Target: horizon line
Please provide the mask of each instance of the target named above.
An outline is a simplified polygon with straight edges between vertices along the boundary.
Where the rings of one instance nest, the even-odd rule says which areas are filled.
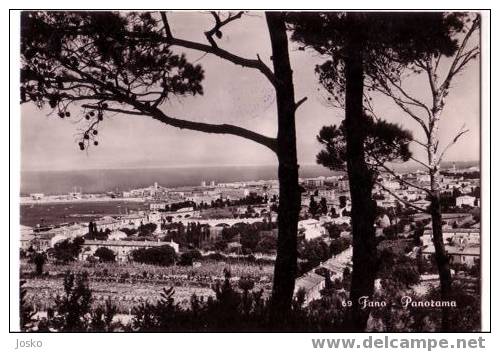
[[[208,168],[231,167],[277,167],[278,163],[273,164],[229,164],[207,165],[192,164],[184,165],[153,166],[146,166],[142,167],[138,166],[122,167],[94,167],[88,168],[66,169],[57,168],[53,169],[21,169],[20,173],[31,172],[50,172],[79,171],[113,170],[133,170],[156,169],[177,169],[200,168]],[[446,160],[442,163],[471,163],[471,162],[480,164],[480,160]],[[417,167],[419,164],[415,162],[408,162],[404,164],[396,164],[395,167],[402,167],[406,166],[413,167]],[[298,166],[315,166],[322,167],[330,171],[328,168],[316,163],[302,163]]]

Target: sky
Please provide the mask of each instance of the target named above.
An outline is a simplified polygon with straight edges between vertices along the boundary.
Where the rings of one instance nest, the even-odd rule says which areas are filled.
[[[177,129],[144,116],[107,115],[99,131],[99,145],[83,152],[78,149],[77,138],[80,125],[76,107],[72,109],[74,118],[64,119],[49,115],[49,109],[39,109],[29,103],[21,106],[21,170],[65,170],[234,165],[268,165],[276,163],[276,158],[270,150],[254,142],[235,136],[212,134]],[[274,89],[260,72],[238,66],[213,56],[190,50],[175,48],[175,52],[184,52],[190,61],[201,64],[205,72],[204,96],[173,98],[162,106],[163,111],[173,117],[205,122],[235,124],[269,136],[276,136],[276,107]],[[307,100],[296,112],[297,147],[299,164],[313,164],[321,147],[315,138],[323,125],[339,124],[343,117],[343,111],[329,106],[325,102],[325,93],[321,89],[313,70],[326,59],[309,50],[303,51],[290,42],[290,56],[294,79],[296,101],[306,96]],[[464,124],[469,131],[447,154],[445,160],[470,161],[479,159],[480,142],[479,91],[479,61],[474,61],[455,79],[443,113],[439,135],[444,146]],[[255,59],[257,55],[272,68],[270,43],[264,15],[260,13],[251,13],[225,27],[219,46],[241,56]],[[170,26],[175,37],[206,42],[203,32],[212,26],[212,16],[199,12],[178,12],[169,14]],[[412,131],[415,137],[423,136],[418,126],[389,100],[379,96],[373,96],[376,114],[391,122],[395,122]],[[425,80],[417,78],[409,81],[405,87],[423,100],[429,100],[429,89]],[[414,156],[423,160],[424,154],[416,146]]]

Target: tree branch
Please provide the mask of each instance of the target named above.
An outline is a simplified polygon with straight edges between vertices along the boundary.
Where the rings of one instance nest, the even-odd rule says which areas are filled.
[[[208,133],[223,134],[228,134],[237,136],[254,141],[269,148],[274,152],[277,152],[277,142],[275,138],[268,137],[247,129],[237,126],[229,124],[213,124],[198,122],[175,118],[168,116],[158,109],[154,109],[151,114],[152,117],[166,124],[182,129],[186,129]]]
[[[440,155],[438,159],[438,164],[440,164],[445,154],[449,148],[457,142],[460,138],[462,136],[469,131],[468,129],[464,129],[465,127],[465,125],[463,125],[457,134],[448,144],[443,150]]]
[[[241,11],[234,15],[229,14],[227,18],[225,20],[221,20],[219,15],[216,11],[211,11],[211,13],[214,18],[216,23],[215,23],[214,27],[210,30],[205,32],[205,36],[206,36],[209,42],[213,47],[218,48],[218,47],[213,37],[214,35],[219,36],[217,37],[222,36],[220,29],[225,25],[237,19],[241,18],[245,11]]]
[[[274,87],[276,84],[276,80],[273,72],[265,63],[258,58],[256,59],[250,59],[239,56],[229,52],[216,46],[203,44],[201,43],[181,39],[166,35],[165,40],[169,45],[178,46],[189,49],[200,51],[214,55],[240,66],[250,68],[256,69],[263,73]],[[162,11],[162,20],[164,23],[165,28],[169,28],[166,13]]]
[[[369,156],[373,158],[373,160],[375,160],[377,166],[382,167],[387,172],[392,175],[400,182],[410,187],[421,190],[431,195],[431,192],[427,189],[423,187],[418,186],[403,179],[392,169],[388,167],[375,156],[369,152]]]
[[[419,211],[424,213],[428,213],[429,212],[425,209],[417,206],[408,201],[407,201],[400,197],[392,191],[386,187],[381,184],[381,182],[377,181],[375,181],[376,184],[394,197],[399,201],[410,207],[411,207]]]
[[[460,61],[463,57],[463,53],[471,36],[479,27],[480,15],[478,14],[473,21],[471,28],[467,32],[459,48],[456,53],[453,61],[450,67],[447,75],[445,79],[438,90],[442,91],[447,90],[452,80],[454,75],[464,66],[466,62],[465,63]]]
[[[229,134],[245,138],[251,140],[267,147],[276,153],[277,149],[277,143],[275,138],[268,137],[247,129],[237,126],[229,124],[213,124],[205,123],[170,117],[157,108],[152,108],[144,107],[143,109],[136,107],[139,105],[144,105],[138,102],[133,105],[138,111],[121,109],[109,107],[105,108],[94,105],[87,104],[82,106],[83,108],[99,109],[112,112],[143,116],[150,116],[155,119],[168,125],[182,129],[187,129],[201,132],[219,134]]]
[[[410,109],[407,105],[408,102],[404,101],[395,94],[390,87],[379,78],[374,79],[378,80],[383,88],[374,86],[370,87],[390,98],[406,113],[417,122],[418,122],[426,134],[426,136],[429,136],[429,129],[422,118],[421,118],[412,111]]]
[[[301,105],[309,98],[306,97],[304,97],[300,99],[295,105],[295,110],[297,110],[300,106]]]
[[[121,113],[131,115],[145,116],[149,116],[148,114],[138,111],[122,109],[108,107],[104,108],[101,106],[94,105],[90,104],[83,104],[82,107],[84,108],[97,110],[98,109],[113,112]]]
[[[413,97],[407,92],[403,89],[404,88],[393,79],[384,71],[382,71],[383,75],[385,75],[387,79],[403,96],[409,100],[411,101],[405,103],[420,107],[426,111],[429,117],[431,116],[431,112],[429,108],[423,103],[417,99]],[[400,100],[403,102],[401,99]]]

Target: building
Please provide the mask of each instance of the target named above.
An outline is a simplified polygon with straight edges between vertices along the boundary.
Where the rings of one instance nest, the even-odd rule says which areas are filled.
[[[321,290],[323,290],[325,286],[325,278],[311,271],[298,278],[295,283],[295,287],[294,296],[301,290],[303,290],[305,295],[304,298],[305,298],[304,302],[305,306],[314,300],[321,298]]]
[[[448,244],[454,244],[462,246],[465,245],[480,245],[480,228],[443,228],[443,241]],[[429,229],[424,231],[422,238],[423,246],[432,245],[432,230]]]
[[[167,205],[168,204],[164,202],[160,202],[158,203],[151,203],[150,206],[150,210],[152,211],[165,210]]]
[[[28,196],[30,196],[32,200],[40,200],[44,198],[44,194],[42,193],[32,193]]]
[[[126,238],[127,238],[127,234],[119,230],[113,230],[108,236],[108,241],[115,241],[122,240]]]
[[[463,264],[470,267],[479,262],[480,260],[480,246],[478,245],[461,246],[451,245],[445,245],[447,254],[450,259],[450,264]],[[433,244],[423,248],[422,253],[423,257],[430,260],[435,252]]]
[[[472,196],[467,195],[463,195],[456,198],[456,206],[459,207],[466,205],[472,207],[474,207],[476,198]]]
[[[335,197],[335,190],[333,189],[321,189],[319,190],[318,191],[318,195],[320,198],[324,198],[328,201],[330,201],[334,199]]]
[[[445,244],[445,248],[450,259],[450,263],[463,264],[471,266],[480,260],[480,228],[474,228],[466,229],[464,228],[457,228],[453,229],[443,229],[443,239]],[[422,255],[429,260],[435,252],[432,240],[432,231],[427,230],[422,237],[423,246]]]
[[[51,233],[42,233],[44,234],[39,234],[34,237],[31,241],[31,246],[34,250],[38,252],[47,251],[51,246],[52,237],[55,236]]]
[[[320,237],[326,234],[326,230],[325,229],[318,220],[314,219],[306,219],[308,220],[303,220],[298,222],[298,226],[299,232],[303,233],[306,240],[309,240]]]
[[[88,257],[93,255],[98,248],[103,247],[107,248],[113,251],[116,256],[116,260],[120,262],[124,262],[129,260],[129,256],[132,251],[139,249],[145,249],[167,245],[171,245],[173,244],[177,245],[174,249],[178,253],[178,244],[174,242],[168,242],[136,241],[125,241],[121,240],[113,241],[85,240],[83,247],[82,253],[80,255],[80,260],[86,260]]]
[[[311,187],[321,187],[323,186],[325,181],[325,177],[321,176],[319,176],[321,177],[304,179],[303,182],[306,186]]]
[[[34,233],[32,228],[27,226],[21,225],[21,233],[20,240],[21,244],[20,248],[23,250],[27,250],[32,246],[32,242],[35,237]]]
[[[386,188],[393,190],[396,190],[400,188],[400,182],[396,180],[383,179],[382,181],[382,185]]]

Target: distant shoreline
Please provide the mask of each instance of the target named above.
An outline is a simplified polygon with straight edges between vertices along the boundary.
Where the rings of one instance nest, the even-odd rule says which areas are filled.
[[[34,205],[38,204],[42,205],[51,204],[56,204],[79,203],[84,203],[107,202],[134,202],[141,203],[147,201],[142,198],[114,198],[108,197],[110,198],[95,198],[73,199],[47,199],[35,200],[31,199],[21,198],[20,205]]]
[[[200,185],[201,181],[220,183],[256,181],[261,180],[277,180],[277,165],[263,165],[261,166],[236,166],[202,167],[163,168],[127,169],[118,169],[51,171],[21,171],[21,186],[20,193],[25,196],[34,193],[42,193],[46,195],[54,195],[67,194],[76,190],[82,193],[91,194],[96,194],[108,192],[121,192],[133,189],[148,187],[156,182],[161,186],[170,188]],[[299,166],[299,177],[304,178],[324,177],[343,174],[339,171],[332,171],[322,166],[309,164]],[[413,172],[418,169],[418,165],[409,165],[391,165],[397,172]],[[475,161],[469,162],[456,162],[457,169],[480,165]],[[443,162],[442,169],[453,166],[452,162]]]

